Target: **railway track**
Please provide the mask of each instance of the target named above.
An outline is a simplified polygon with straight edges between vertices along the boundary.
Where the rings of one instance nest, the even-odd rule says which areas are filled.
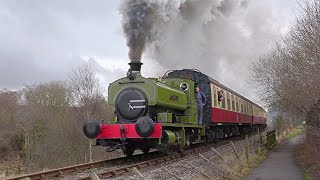
[[[89,170],[95,168],[102,168],[100,167],[106,168],[111,167],[116,165],[129,164],[137,163],[137,162],[145,160],[152,159],[163,156],[165,156],[159,152],[151,152],[147,154],[138,154],[131,157],[123,157],[112,159],[98,161],[90,163],[78,164],[79,165],[72,166],[46,171],[29,174],[5,179],[6,180],[15,180],[26,179],[35,180],[51,178],[55,178],[60,176],[64,176],[71,173],[75,173],[84,171]]]
[[[236,140],[240,137],[234,137],[232,138],[221,141],[217,144],[208,144],[205,146],[197,146],[191,149],[187,150],[182,153],[175,153],[167,156],[159,152],[151,152],[147,154],[141,154],[135,155],[131,157],[124,157],[113,159],[98,161],[92,163],[88,163],[62,168],[41,172],[15,177],[9,178],[5,180],[13,180],[28,179],[32,180],[47,179],[70,179],[89,180],[92,169],[97,168],[95,169],[101,168],[95,174],[100,178],[111,178],[123,175],[127,173],[132,173],[133,168],[142,169],[150,166],[155,165],[169,161],[178,160],[186,156],[203,152],[208,151],[213,147],[218,147],[223,145],[227,143],[231,140]],[[72,176],[73,173],[82,173],[82,175],[78,175]],[[87,171],[84,173],[82,172]],[[70,178],[66,177],[69,176]]]
[[[195,154],[198,153],[209,150],[212,146],[212,144],[206,146],[192,149],[188,150],[183,153],[177,153],[170,155],[154,159],[152,159],[133,164],[117,168],[109,170],[103,171],[105,172],[96,173],[96,175],[100,178],[104,179],[105,178],[110,178],[115,177],[128,173],[132,172],[133,168],[142,169],[146,167],[162,163],[164,162],[176,160],[184,157],[187,155]],[[79,180],[89,180],[91,179],[90,176],[86,176],[86,177],[79,178]]]

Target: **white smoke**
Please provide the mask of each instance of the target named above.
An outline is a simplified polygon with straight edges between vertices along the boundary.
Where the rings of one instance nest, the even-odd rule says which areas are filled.
[[[275,41],[280,38],[280,33],[283,27],[280,20],[281,18],[274,14],[269,3],[264,2],[268,0],[257,0],[253,1],[245,0],[144,0],[152,11],[151,29],[148,30],[145,44],[144,57],[156,60],[165,69],[195,68],[215,78],[246,96],[250,96],[246,91],[246,80],[249,74],[249,67],[252,62],[257,60],[260,55],[266,52],[271,48]]]

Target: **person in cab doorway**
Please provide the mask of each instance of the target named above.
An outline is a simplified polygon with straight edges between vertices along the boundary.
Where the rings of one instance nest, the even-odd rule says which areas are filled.
[[[202,124],[203,116],[203,107],[206,103],[206,98],[205,96],[201,91],[199,86],[196,86],[195,89],[195,94],[196,100],[198,111],[198,124],[200,125]]]

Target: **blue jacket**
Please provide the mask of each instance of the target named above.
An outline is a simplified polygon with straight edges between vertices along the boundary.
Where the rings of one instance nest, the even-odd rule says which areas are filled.
[[[195,93],[197,105],[200,106],[202,106],[206,104],[206,98],[204,94],[200,91],[201,92],[196,93],[198,92]]]

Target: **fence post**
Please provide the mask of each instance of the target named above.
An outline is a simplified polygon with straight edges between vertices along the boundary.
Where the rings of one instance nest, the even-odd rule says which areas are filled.
[[[270,136],[270,132],[267,132],[267,139],[266,146],[268,150],[270,146],[270,141],[271,143],[270,139],[271,141]]]
[[[260,153],[261,149],[261,144],[260,133],[260,129],[258,126],[258,153]]]
[[[232,173],[235,174],[234,172],[230,171],[229,172],[225,172],[223,169],[216,165],[211,161],[205,157],[201,154],[199,152],[199,157],[206,161],[210,164],[215,168],[219,170],[222,174],[222,177],[226,179],[232,179],[230,178],[232,174]],[[227,176],[224,175],[227,174]]]
[[[248,135],[245,135],[245,145],[246,143],[245,148],[245,152],[247,162],[249,159],[249,149],[250,149],[249,145],[250,145],[248,141]]]
[[[220,153],[215,149],[212,147],[211,148],[216,155],[223,161],[224,161],[224,159]]]
[[[90,179],[93,180],[100,180],[99,176],[94,172],[92,171],[90,174]]]
[[[7,166],[5,169],[5,176],[9,176],[9,168]]]
[[[230,142],[232,146],[232,148],[237,158],[239,165],[242,165],[240,161],[240,157],[237,150],[236,149],[232,141],[230,141]]]
[[[140,178],[140,179],[145,180],[144,176],[140,173],[136,167],[135,166],[132,170],[132,172]]]
[[[255,149],[255,140],[254,142],[255,139],[255,135],[251,137],[251,146],[250,153],[253,153]]]

